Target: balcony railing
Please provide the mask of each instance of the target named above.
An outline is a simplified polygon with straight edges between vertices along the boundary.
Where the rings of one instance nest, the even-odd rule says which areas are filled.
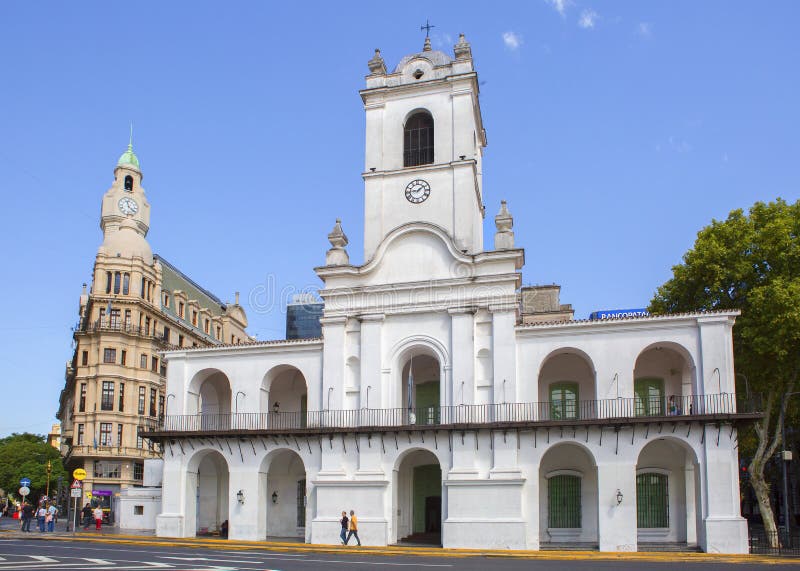
[[[411,409],[404,408],[222,414],[169,415],[162,418],[143,422],[139,427],[140,433],[159,433],[252,431],[263,432],[318,432],[329,428],[344,429],[451,427],[461,427],[495,425],[557,425],[617,423],[622,420],[657,421],[701,420],[705,417],[729,417],[733,415],[751,415],[758,412],[752,403],[737,406],[735,394],[714,394],[656,399],[623,398],[587,401],[550,401],[546,402],[442,406]]]
[[[88,322],[81,322],[76,325],[74,331],[81,333],[85,333],[106,332],[127,334],[159,340],[166,343],[163,334],[159,335],[153,326],[149,328],[141,327],[127,322],[123,319],[113,319],[106,318]]]

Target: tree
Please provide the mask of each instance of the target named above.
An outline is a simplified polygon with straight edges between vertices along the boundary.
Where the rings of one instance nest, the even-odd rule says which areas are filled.
[[[766,395],[763,404],[764,418],[754,425],[755,439],[749,470],[750,481],[757,499],[766,530],[777,545],[775,517],[769,499],[769,485],[764,476],[765,465],[781,445],[781,432],[792,392],[797,382],[800,369],[800,201],[789,204],[779,198],[775,202],[754,204],[747,215],[740,209],[732,211],[724,222],[715,220],[699,232],[694,247],[684,255],[682,264],[673,267],[673,277],[658,289],[650,305],[651,313],[741,309],[733,331],[737,379],[744,375],[750,388]]]
[[[47,465],[49,460],[51,465],[50,482],[51,495],[58,477],[64,477],[66,482],[67,471],[64,469],[59,450],[48,445],[46,437],[29,433],[19,434],[15,433],[10,436],[0,439],[0,487],[9,494],[16,494],[19,487],[20,478],[26,477],[31,480],[31,492],[29,497],[35,501],[38,497],[45,494],[47,487]]]

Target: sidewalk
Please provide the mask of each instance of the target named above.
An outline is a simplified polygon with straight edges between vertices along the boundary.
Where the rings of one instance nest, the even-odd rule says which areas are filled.
[[[127,530],[122,534],[118,528],[108,526],[101,532],[81,529],[78,533],[66,532],[62,523],[59,530],[51,533],[32,532],[23,534],[18,528],[10,529],[0,526],[0,539],[96,542],[135,545],[237,550],[249,550],[335,554],[362,554],[376,556],[413,556],[443,558],[488,557],[539,560],[572,560],[712,563],[757,563],[798,565],[796,559],[756,555],[732,555],[674,552],[607,552],[503,550],[485,549],[451,549],[397,546],[365,546],[361,547],[320,544],[309,544],[278,540],[260,542],[232,540],[213,538],[157,538],[152,532]]]

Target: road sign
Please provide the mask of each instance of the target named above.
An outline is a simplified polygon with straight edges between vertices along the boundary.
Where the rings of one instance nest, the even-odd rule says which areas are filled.
[[[70,497],[75,498],[80,498],[82,494],[82,490],[79,488],[72,488]]]
[[[28,478],[24,477],[20,479],[20,483],[19,483],[21,487],[29,487],[31,484],[31,480]]]
[[[81,468],[78,468],[73,471],[73,477],[77,480],[83,480],[85,479],[87,474],[85,470]]]
[[[70,489],[80,489],[82,488],[82,484],[81,481],[76,479],[77,480],[74,480],[70,487],[72,488]]]
[[[19,488],[19,494],[24,497],[30,494],[30,488],[26,486],[23,486]]]

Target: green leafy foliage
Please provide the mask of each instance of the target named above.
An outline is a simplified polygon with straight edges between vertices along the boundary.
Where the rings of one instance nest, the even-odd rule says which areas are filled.
[[[47,483],[47,467],[49,459],[51,468],[50,479],[51,496],[59,476],[63,477],[67,483],[67,473],[63,466],[60,451],[47,444],[46,437],[29,433],[19,434],[15,433],[7,437],[0,439],[0,487],[8,494],[13,494],[16,498],[20,479],[27,476],[31,481],[31,493],[28,499],[35,501],[40,496],[45,494]]]
[[[686,253],[681,264],[673,267],[673,277],[658,289],[649,307],[652,313],[670,313],[701,310],[741,309],[742,313],[734,328],[734,342],[737,373],[746,375],[751,390],[767,393],[773,390],[780,392],[795,377],[800,366],[800,200],[792,205],[778,198],[775,202],[754,204],[747,215],[740,209],[732,211],[725,221],[714,221],[699,232],[693,248]],[[739,377],[739,392],[744,392],[743,379]]]
[[[755,493],[765,528],[769,532],[777,531],[765,467],[781,446],[783,421],[797,415],[797,397],[791,399],[800,371],[800,201],[790,204],[778,198],[775,202],[754,204],[746,216],[741,209],[732,211],[725,221],[714,221],[699,232],[694,247],[683,257],[683,263],[673,268],[673,277],[658,289],[649,307],[652,313],[673,313],[685,311],[738,309],[743,312],[736,322],[733,332],[738,395],[750,390],[764,395],[762,420],[754,424],[753,431],[739,435],[739,450],[749,461],[748,480]],[[773,547],[777,546],[777,534],[772,533],[770,541]]]

